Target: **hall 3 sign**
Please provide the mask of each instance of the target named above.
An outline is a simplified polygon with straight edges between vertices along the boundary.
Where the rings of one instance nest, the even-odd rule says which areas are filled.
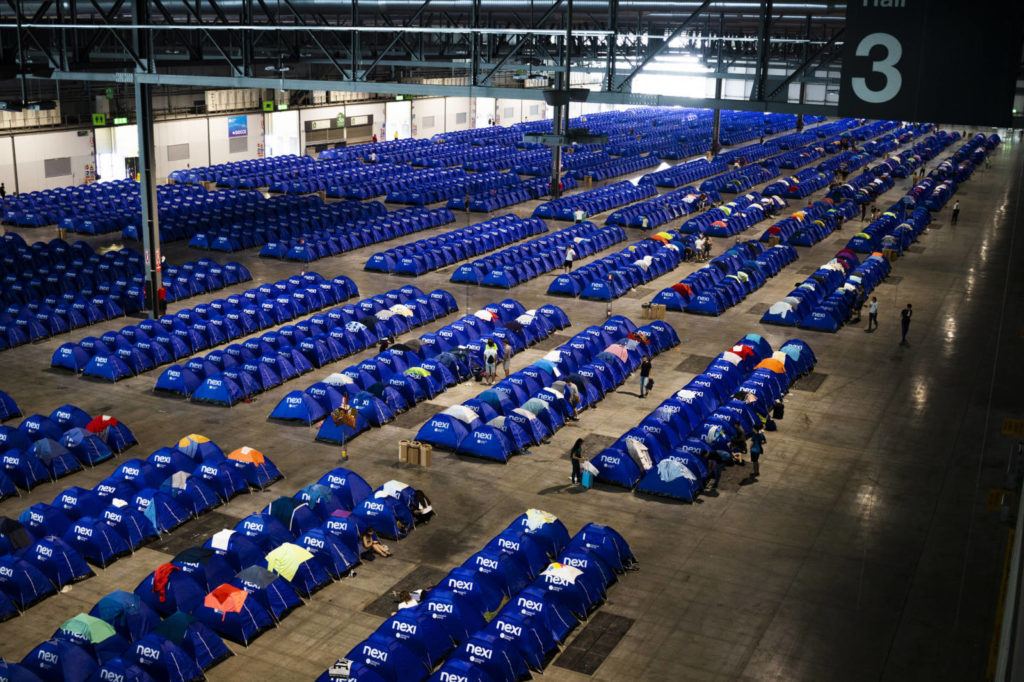
[[[1024,3],[1001,0],[981,3],[962,0],[848,0],[838,111],[840,115],[924,122],[1001,126],[1010,124],[1024,32]]]

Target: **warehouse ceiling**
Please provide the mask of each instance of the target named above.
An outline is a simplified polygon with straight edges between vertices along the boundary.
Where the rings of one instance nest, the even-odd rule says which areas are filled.
[[[634,75],[674,56],[690,55],[714,77],[737,78],[736,67],[747,67],[756,84],[753,103],[786,99],[778,69],[796,83],[816,81],[815,71],[836,65],[842,46],[845,3],[676,2],[664,0],[564,0],[546,1],[468,0],[135,0],[5,0],[0,8],[0,98],[29,100],[60,97],[63,107],[88,100],[96,87],[132,82],[138,72],[151,82],[184,92],[223,87],[262,87],[295,90],[331,89],[392,94],[454,94],[501,95],[560,73],[568,57],[573,71],[600,85],[605,102],[644,103],[648,101],[631,95]],[[456,78],[446,84],[425,81]]]

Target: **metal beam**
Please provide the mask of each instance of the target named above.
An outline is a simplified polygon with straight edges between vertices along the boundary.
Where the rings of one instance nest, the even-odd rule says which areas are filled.
[[[823,44],[768,94],[765,99],[771,100],[781,91],[785,88],[795,79],[802,75],[808,68],[812,64],[824,53],[830,49],[843,34],[844,30],[841,28],[827,41]],[[818,65],[821,66],[829,61],[825,61]]]
[[[161,263],[159,225],[154,156],[155,152],[152,99],[152,85],[136,79],[134,87],[138,144],[138,160],[140,203],[140,230],[142,234],[147,297],[149,305],[145,311],[152,320],[160,316]],[[151,33],[135,29],[132,34],[134,47],[139,56],[137,76],[153,71]],[[136,22],[145,23],[149,18],[148,0],[133,0],[133,15]]]
[[[617,89],[621,91],[644,67],[665,50],[668,45],[676,38],[683,33],[688,26],[710,5],[712,0],[704,0],[691,14],[672,31],[662,44],[652,51],[647,54],[640,62],[623,80]]]
[[[365,80],[374,67],[378,65],[383,60],[386,55],[402,37],[403,33],[399,30],[385,48],[379,52],[377,57],[363,72],[358,80]],[[425,0],[412,16],[405,23],[404,27],[406,28],[416,21],[419,17],[430,4],[431,0]]]

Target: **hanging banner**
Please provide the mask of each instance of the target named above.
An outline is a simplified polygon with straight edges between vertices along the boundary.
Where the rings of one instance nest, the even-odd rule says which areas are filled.
[[[249,118],[245,115],[241,115],[237,116],[228,116],[228,138],[245,137],[248,135],[247,122]]]
[[[840,115],[925,122],[998,126],[1010,125],[1024,30],[1024,3],[999,0],[988,4],[962,0],[852,0],[846,3],[847,11],[838,111]]]

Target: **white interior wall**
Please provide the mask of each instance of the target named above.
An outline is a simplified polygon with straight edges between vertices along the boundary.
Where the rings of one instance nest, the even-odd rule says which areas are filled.
[[[301,110],[287,110],[269,113],[264,116],[265,124],[266,156],[270,157],[290,154],[297,155],[301,154],[301,129],[300,118]]]
[[[0,138],[0,180],[4,185],[7,192],[12,194],[17,188],[15,177],[15,167],[13,153],[13,136],[4,136]]]
[[[483,97],[477,97],[475,100],[475,128],[487,127],[490,123],[495,118],[497,101],[495,98]]]
[[[379,138],[383,139],[379,132],[386,118],[386,108],[385,103],[379,103],[350,104],[345,106],[345,113],[347,117],[367,116],[372,116],[374,130],[378,135]],[[397,104],[409,104],[409,102],[401,102]],[[407,132],[402,137],[408,137]]]
[[[505,126],[516,124],[522,121],[522,112],[524,103],[522,100],[502,99],[496,100],[496,123]]]
[[[412,123],[411,119],[412,101],[390,101],[386,103],[385,110],[385,125],[381,139],[402,139],[411,137],[411,129]]]
[[[412,137],[428,138],[446,131],[446,98],[422,98],[413,100],[411,109]]]
[[[228,116],[209,117],[209,132],[210,164],[218,164],[262,157],[265,149],[263,119],[263,114],[249,114],[247,124],[248,135],[244,138],[247,142],[245,150],[233,153],[230,150],[228,132]]]
[[[448,97],[446,100],[446,106],[444,128],[444,132],[471,129],[474,123],[472,108],[472,99],[468,97]],[[464,119],[460,123],[458,119],[460,114],[464,115]]]
[[[81,184],[90,176],[94,177],[95,171],[94,139],[92,130],[71,130],[40,133],[22,134],[14,137],[14,149],[18,170],[18,191],[23,192]],[[69,156],[71,169],[70,174],[47,178],[45,174],[45,160]]]
[[[187,118],[175,120],[156,122],[154,126],[154,161],[156,182],[161,184],[165,183],[169,174],[173,170],[210,165],[210,150],[206,118]],[[168,157],[168,146],[188,144],[188,157],[180,160],[170,161]]]

